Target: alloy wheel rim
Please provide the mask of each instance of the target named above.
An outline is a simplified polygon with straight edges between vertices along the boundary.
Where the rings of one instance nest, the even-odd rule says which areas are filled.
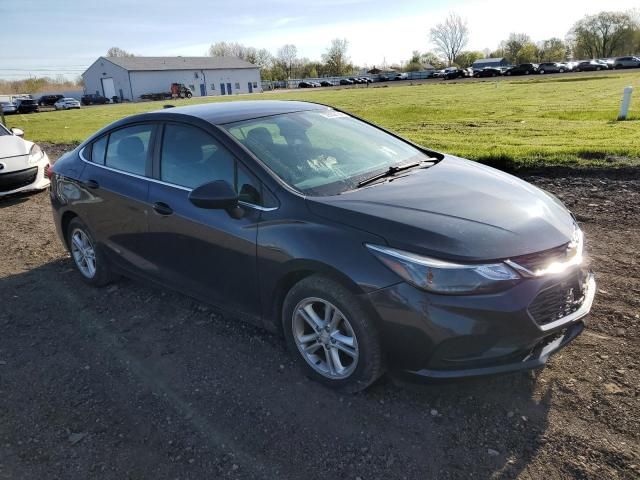
[[[71,252],[76,265],[80,271],[85,277],[90,279],[94,277],[96,272],[96,265],[95,250],[92,242],[88,235],[81,229],[76,229],[72,232],[71,239]]]
[[[335,380],[347,378],[353,373],[357,366],[359,357],[359,348],[355,333],[347,317],[332,303],[320,298],[312,297],[300,301],[293,311],[292,328],[294,340],[299,351],[307,363],[318,373],[327,378]]]

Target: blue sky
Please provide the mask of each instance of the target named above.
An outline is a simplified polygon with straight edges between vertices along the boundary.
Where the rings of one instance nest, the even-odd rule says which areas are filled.
[[[350,58],[361,66],[381,65],[384,60],[389,64],[408,59],[413,50],[430,50],[428,35],[430,27],[443,19],[449,11],[454,11],[467,19],[471,32],[470,49],[496,48],[498,42],[513,31],[528,33],[536,40],[557,36],[564,37],[571,24],[584,15],[603,10],[623,10],[638,7],[638,0],[537,0],[532,4],[511,0],[268,0],[245,2],[234,0],[221,1],[155,0],[0,0],[0,43],[3,47],[0,56],[0,79],[60,73],[75,77],[112,46],[118,46],[139,55],[174,55],[203,56],[209,45],[217,41],[235,41],[273,51],[285,43],[295,43],[301,56],[318,59],[333,37],[347,38],[350,44]]]

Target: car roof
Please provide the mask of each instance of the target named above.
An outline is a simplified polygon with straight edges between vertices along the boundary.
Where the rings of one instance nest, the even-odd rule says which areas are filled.
[[[266,100],[254,101],[235,101],[211,103],[164,109],[150,113],[171,114],[181,114],[200,118],[212,124],[223,124],[269,116],[303,111],[320,110],[325,110],[330,107],[322,105],[308,102],[292,101],[280,101]]]

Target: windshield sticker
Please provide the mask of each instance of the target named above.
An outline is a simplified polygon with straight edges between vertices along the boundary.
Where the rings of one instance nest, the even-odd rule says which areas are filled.
[[[345,118],[349,116],[345,114],[344,113],[333,110],[328,110],[325,112],[320,113],[320,115],[324,117],[329,119],[340,118]]]

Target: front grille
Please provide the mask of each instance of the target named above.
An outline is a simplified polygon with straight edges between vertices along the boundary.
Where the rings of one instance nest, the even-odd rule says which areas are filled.
[[[554,248],[534,253],[511,258],[510,260],[521,266],[526,268],[532,272],[546,268],[549,265],[555,262],[562,262],[566,260],[569,250],[569,242]]]
[[[584,286],[580,279],[579,274],[574,274],[568,278],[545,289],[540,292],[529,306],[528,311],[531,316],[538,325],[546,325],[563,318],[577,311],[585,300],[584,293]]]
[[[6,192],[18,189],[31,184],[35,182],[38,170],[37,166],[27,169],[8,173],[0,174],[0,192]]]

